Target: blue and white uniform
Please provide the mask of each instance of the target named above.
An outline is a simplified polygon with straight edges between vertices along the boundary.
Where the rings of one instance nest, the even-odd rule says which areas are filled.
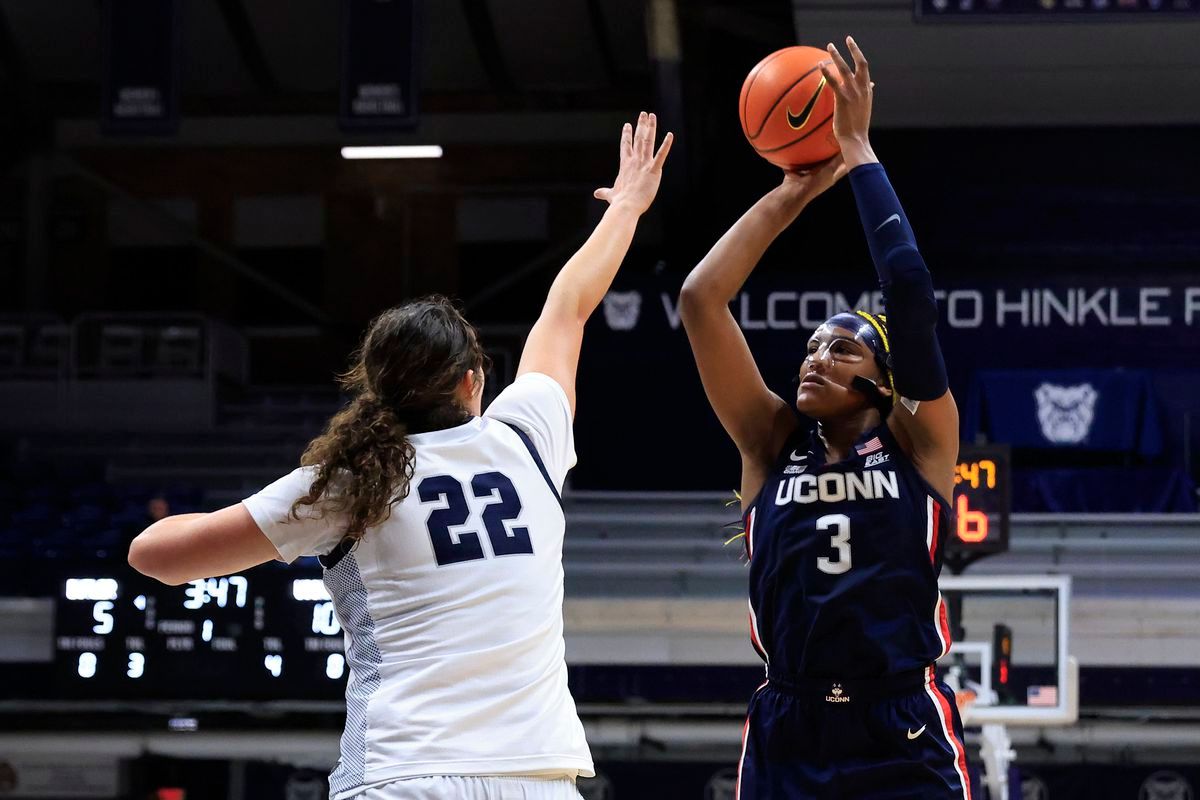
[[[953,693],[934,677],[932,664],[949,650],[950,635],[944,603],[937,586],[946,535],[953,523],[950,507],[927,483],[897,443],[886,423],[862,435],[848,459],[829,465],[820,438],[803,427],[787,443],[758,497],[747,507],[745,545],[750,561],[750,620],[752,645],[767,664],[768,679],[751,700],[739,774],[739,798],[971,798],[965,751]]]
[[[575,796],[574,777],[594,775],[593,764],[567,680],[564,658],[562,553],[565,521],[559,493],[575,458],[570,407],[564,390],[546,374],[525,374],[504,390],[481,416],[457,427],[409,435],[416,454],[410,492],[353,549],[339,547],[346,526],[335,517],[316,518],[311,506],[302,506],[300,521],[288,518],[294,501],[309,491],[312,468],[298,469],[243,502],[287,563],[302,555],[323,555],[324,579],[344,630],[349,676],[346,693],[347,717],[339,761],[330,778],[332,799],[343,800],[372,788],[371,797],[409,796],[381,789],[386,784],[426,776],[528,776],[537,787],[559,785],[553,797]],[[425,791],[456,792],[448,786]]]
[[[866,379],[855,384],[881,412],[882,423],[861,435],[846,460],[827,464],[822,440],[806,428],[790,437],[758,496],[746,510],[746,545],[750,563],[750,622],[753,645],[767,664],[767,679],[750,702],[739,771],[738,800],[821,798],[972,800],[961,722],[952,691],[936,679],[933,664],[951,645],[946,609],[937,587],[945,539],[952,526],[951,507],[925,480],[886,424],[892,400]],[[918,415],[921,402],[941,399],[949,388],[936,330],[938,311],[931,279],[906,216],[881,164],[856,166],[849,176],[884,298],[888,318],[861,312],[835,316],[836,324],[859,328],[884,371],[889,387],[908,414]]]

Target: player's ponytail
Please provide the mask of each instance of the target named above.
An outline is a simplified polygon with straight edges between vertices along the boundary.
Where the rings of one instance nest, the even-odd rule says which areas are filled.
[[[349,404],[330,419],[325,431],[308,445],[300,464],[317,468],[309,492],[292,506],[292,516],[298,517],[301,505],[319,506],[319,514],[332,512],[346,517],[346,536],[357,539],[389,517],[392,504],[408,495],[416,456],[408,434],[453,427],[471,418],[456,392],[467,370],[474,369],[478,381],[487,362],[475,330],[448,299],[434,296],[388,310],[373,320],[348,372],[339,377],[342,387],[350,396]]]

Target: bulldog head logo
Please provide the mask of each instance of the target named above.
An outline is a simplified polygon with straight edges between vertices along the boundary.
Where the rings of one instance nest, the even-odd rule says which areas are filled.
[[[1084,441],[1088,435],[1093,421],[1098,394],[1090,383],[1076,386],[1060,386],[1043,382],[1035,391],[1038,418],[1043,436],[1049,441],[1056,444],[1074,444]]]
[[[636,325],[639,318],[642,297],[636,290],[626,292],[608,292],[603,299],[603,311],[606,322],[611,330],[625,331],[632,330]]]

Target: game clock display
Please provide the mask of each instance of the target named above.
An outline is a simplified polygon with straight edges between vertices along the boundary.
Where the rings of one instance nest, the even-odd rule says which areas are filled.
[[[1200,15],[1200,0],[915,0],[914,13],[917,21],[1011,21],[1015,19],[1051,19],[1055,21],[1068,21],[1072,19],[1093,20],[1100,18],[1117,18],[1194,17]]]
[[[973,446],[963,445],[955,470],[954,509],[955,527],[946,544],[947,556],[954,557],[1000,553],[1008,549],[1011,494],[1009,449],[1004,446]]]
[[[199,580],[172,588],[118,567],[102,570],[94,566],[59,574],[55,626],[55,681],[60,697],[136,699],[218,697],[237,700],[290,698],[331,699],[342,697],[348,669],[343,652],[343,633],[322,580],[311,572],[267,568],[240,575]]]

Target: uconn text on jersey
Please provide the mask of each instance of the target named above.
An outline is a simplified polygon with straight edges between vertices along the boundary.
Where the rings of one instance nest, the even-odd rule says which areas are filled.
[[[858,500],[899,499],[898,481],[895,471],[868,470],[859,472],[832,472],[815,475],[807,474],[791,477],[780,481],[776,490],[775,505],[782,506],[791,503],[807,504],[816,502],[833,503]]]

